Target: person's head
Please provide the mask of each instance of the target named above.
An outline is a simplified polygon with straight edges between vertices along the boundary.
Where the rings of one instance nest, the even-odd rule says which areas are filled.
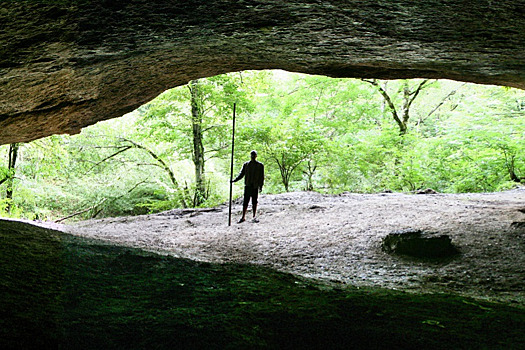
[[[257,158],[257,152],[254,150],[253,149],[250,153],[251,159],[254,160]]]

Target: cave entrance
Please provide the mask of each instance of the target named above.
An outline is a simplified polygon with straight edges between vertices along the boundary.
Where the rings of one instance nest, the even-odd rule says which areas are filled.
[[[122,118],[102,122],[73,137],[54,136],[22,145],[16,172],[5,166],[3,178],[13,180],[15,199],[4,197],[3,203],[13,213],[12,203],[26,214],[14,214],[34,218],[72,219],[152,213],[175,208],[213,207],[227,200],[229,169],[232,108],[236,102],[239,122],[235,172],[249,157],[249,150],[258,149],[260,161],[267,165],[265,193],[316,191],[329,194],[346,192],[369,193],[385,192],[428,193],[487,192],[505,190],[520,184],[524,176],[523,122],[525,96],[522,90],[444,80],[415,79],[411,80],[388,80],[332,78],[275,70],[235,72],[192,81],[186,85],[168,90]],[[235,197],[241,196],[240,187],[235,189]]]

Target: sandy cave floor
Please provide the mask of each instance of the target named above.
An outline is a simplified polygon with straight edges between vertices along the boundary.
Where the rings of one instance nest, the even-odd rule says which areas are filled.
[[[325,281],[339,285],[383,287],[409,291],[436,292],[450,292],[525,306],[525,187],[500,193],[478,194],[423,194],[413,195],[396,193],[323,195],[315,192],[302,192],[260,196],[259,223],[248,222],[237,224],[241,209],[241,200],[234,201],[232,226],[228,226],[228,209],[226,205],[215,208],[190,210],[174,210],[158,214],[85,221],[69,225],[58,225],[61,230],[76,235],[104,240],[113,244],[135,247],[183,258],[216,263],[233,262],[265,265],[278,270]],[[457,257],[439,261],[424,261],[411,258],[389,255],[381,250],[381,241],[388,233],[402,229],[418,229],[449,235],[461,252]]]

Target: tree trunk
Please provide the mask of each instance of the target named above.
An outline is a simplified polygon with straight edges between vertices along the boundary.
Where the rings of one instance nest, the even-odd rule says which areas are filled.
[[[281,153],[280,155],[276,154],[271,154],[269,151],[270,157],[274,159],[278,165],[281,176],[282,182],[285,188],[285,192],[289,192],[289,186],[291,177],[293,173],[296,169],[303,161],[303,159],[294,162],[287,159],[285,154]]]
[[[16,162],[17,160],[19,145],[18,143],[13,143],[9,146],[8,169],[8,178],[7,183],[6,198],[8,199],[7,206],[7,211],[10,212],[12,207],[13,192]]]
[[[403,98],[401,123],[399,124],[400,128],[400,134],[403,135],[407,133],[408,128],[407,124],[410,117],[411,92],[408,80],[403,81]]]
[[[410,108],[413,102],[417,97],[425,85],[428,81],[428,79],[423,80],[413,91],[410,88],[408,80],[404,82],[403,89],[403,103],[401,112],[400,116],[392,99],[386,90],[386,83],[384,88],[379,84],[377,80],[361,79],[361,80],[369,83],[375,86],[380,93],[383,97],[384,101],[389,107],[391,111],[394,120],[398,126],[401,136],[405,135],[408,131],[408,122],[410,118]]]
[[[287,192],[289,192],[289,183],[290,173],[287,168],[285,162],[284,156],[283,155],[281,160],[275,155],[271,156],[273,157],[278,165],[283,185],[284,185],[286,193]]]
[[[206,199],[205,170],[205,166],[202,125],[203,113],[202,102],[202,93],[200,84],[198,80],[192,80],[189,85],[191,96],[191,111],[193,147],[192,155],[195,171],[195,189],[194,206],[197,206],[203,203]]]
[[[371,80],[365,79],[361,79],[361,80],[369,83],[375,86],[382,96],[385,102],[390,109],[392,116],[394,120],[398,126],[400,131],[400,135],[406,134],[407,130],[407,126],[405,122],[399,116],[396,107],[386,89],[381,86],[375,79]]]
[[[523,179],[518,176],[515,171],[515,159],[516,155],[514,153],[510,154],[505,150],[503,150],[503,151],[505,158],[505,164],[508,170],[511,181],[519,183],[521,183]]]
[[[310,159],[307,163],[307,167],[305,171],[302,172],[306,175],[306,191],[312,191],[314,190],[313,181],[313,176],[317,168],[317,165],[311,164],[313,163]]]

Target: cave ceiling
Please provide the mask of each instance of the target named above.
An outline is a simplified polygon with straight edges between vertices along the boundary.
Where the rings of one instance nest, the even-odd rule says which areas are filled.
[[[291,1],[259,0],[137,0],[123,1],[107,0],[41,1],[1,1],[0,9],[0,144],[29,141],[54,134],[76,134],[83,128],[99,121],[122,116],[169,88],[185,84],[190,80],[228,72],[250,69],[283,69],[289,71],[340,77],[394,79],[399,78],[443,78],[476,83],[502,85],[525,89],[525,8],[523,0],[498,1],[484,0],[407,0],[403,1],[355,0]]]

